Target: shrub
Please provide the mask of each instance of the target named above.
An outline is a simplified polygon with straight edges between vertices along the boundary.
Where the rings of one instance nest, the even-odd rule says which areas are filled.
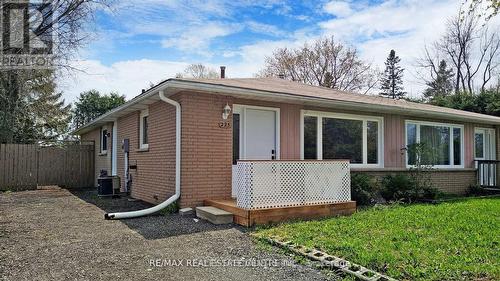
[[[494,192],[489,192],[491,191],[486,190],[480,186],[476,184],[477,185],[473,185],[469,186],[469,189],[467,193],[467,196],[482,196],[494,194]]]
[[[439,198],[442,194],[440,191],[433,187],[431,182],[426,180],[424,176],[421,175],[422,171],[415,173],[414,171],[409,174],[411,175],[399,174],[385,176],[382,180],[381,196],[388,201],[398,201],[411,202],[424,199],[431,199],[433,200]]]
[[[351,174],[351,194],[352,200],[356,201],[358,205],[367,205],[375,203],[378,190],[378,187],[377,183],[373,177],[365,174]]]
[[[381,184],[382,185],[381,190],[381,195],[385,200],[390,201],[406,200],[409,199],[412,187],[414,184],[411,179],[407,175],[401,174],[394,175],[388,175],[383,177]]]
[[[444,198],[450,195],[448,195],[441,191],[436,188],[432,187],[424,187],[423,190],[422,197],[420,198],[415,198],[418,199],[430,199],[434,200],[442,198]]]

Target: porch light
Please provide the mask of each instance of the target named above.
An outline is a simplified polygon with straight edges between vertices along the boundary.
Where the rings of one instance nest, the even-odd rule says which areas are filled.
[[[224,120],[228,120],[226,119],[228,118],[230,113],[231,113],[231,108],[228,104],[227,102],[225,106],[223,109],[222,117]]]

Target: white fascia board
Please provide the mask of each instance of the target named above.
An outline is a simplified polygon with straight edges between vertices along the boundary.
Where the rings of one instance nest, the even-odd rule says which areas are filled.
[[[344,109],[359,110],[367,112],[372,112],[376,111],[386,113],[414,116],[425,118],[430,118],[495,125],[500,125],[500,118],[492,116],[484,115],[477,117],[465,117],[454,114],[441,112],[392,106],[350,101],[334,100],[324,98],[316,97],[301,96],[287,93],[258,90],[233,86],[217,85],[200,82],[170,79],[152,88],[139,96],[101,116],[79,129],[71,133],[73,134],[80,135],[98,126],[107,117],[114,119],[118,117],[118,113],[134,105],[144,102],[151,97],[155,97],[157,92],[169,88],[173,90],[165,95],[169,96],[179,91],[188,90],[217,94],[221,94],[246,98],[273,99],[281,102],[306,103],[323,106],[339,107]]]

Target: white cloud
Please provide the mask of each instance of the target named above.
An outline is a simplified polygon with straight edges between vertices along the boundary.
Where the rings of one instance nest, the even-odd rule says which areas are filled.
[[[167,48],[174,47],[183,51],[193,51],[202,54],[208,54],[206,50],[210,48],[210,41],[218,37],[223,37],[237,32],[241,29],[241,25],[237,24],[216,23],[212,22],[204,25],[194,26],[185,31],[177,37],[168,38],[161,41],[162,47]]]
[[[350,3],[345,1],[332,1],[324,5],[324,11],[328,13],[334,15],[338,17],[343,17],[351,15],[354,12],[351,8]]]
[[[415,76],[415,60],[420,56],[425,44],[430,44],[439,38],[444,32],[447,19],[458,14],[460,3],[453,0],[406,0],[402,1],[390,0],[376,5],[357,7],[356,12],[341,18],[336,18],[319,23],[324,35],[331,35],[351,43],[359,49],[362,57],[382,69],[384,68],[384,62],[391,49],[395,49],[401,60],[402,66],[406,69],[404,78],[406,90],[414,95],[419,94],[424,86]]]
[[[280,40],[264,40],[251,44],[240,47],[238,51],[242,61],[228,66],[227,71],[228,77],[250,77],[259,72],[264,67],[266,56],[271,56],[274,51],[279,48],[297,48],[305,43],[315,38],[309,37],[305,34],[299,32],[292,35],[292,38]]]
[[[205,61],[189,61],[192,56],[186,55],[181,61],[137,60],[122,61],[109,65],[96,61],[88,60],[79,62],[77,67],[87,69],[88,74],[76,73],[73,79],[66,78],[62,87],[68,100],[73,100],[80,92],[94,88],[105,92],[116,91],[130,98],[140,93],[141,88],[147,88],[150,82],[154,83],[173,76],[184,69],[189,63],[200,62],[216,69],[221,65],[227,65],[227,77],[251,77],[264,66],[265,57],[271,55],[275,49],[286,47],[295,48],[320,36],[333,35],[338,39],[347,41],[360,50],[361,57],[383,70],[385,60],[390,50],[394,48],[402,60],[402,65],[406,69],[404,78],[406,90],[413,94],[421,93],[423,86],[414,76],[415,71],[414,62],[420,55],[425,44],[433,42],[443,34],[445,23],[448,18],[457,14],[460,3],[455,0],[390,0],[370,5],[366,2],[335,1],[317,6],[319,13],[329,13],[333,18],[316,24],[309,24],[284,36],[279,26],[268,25],[255,20],[247,19],[238,24],[231,20],[231,9],[254,5],[258,2],[266,9],[275,9],[275,1],[226,2],[223,6],[215,1],[206,1],[202,8],[205,12],[194,10],[191,4],[177,1],[148,0],[135,19],[124,18],[123,22],[134,32],[158,35],[163,39],[161,43],[163,47],[174,47],[191,54],[201,54],[210,57]],[[214,40],[238,32],[246,28],[258,33],[271,34],[282,37],[275,40],[262,40],[245,44],[233,41],[216,51],[220,56],[210,56],[212,51],[216,53],[211,45]],[[173,14],[157,13],[164,7],[173,10]],[[313,19],[315,14],[311,11],[306,17]],[[135,14],[129,11],[128,18]],[[210,15],[217,15],[214,20]]]
[[[58,83],[59,89],[63,91],[65,99],[69,102],[73,102],[80,93],[91,89],[95,89],[104,93],[117,92],[122,95],[125,95],[128,100],[139,94],[142,89],[149,88],[150,83],[157,83],[168,78],[174,77],[176,73],[180,72],[189,64],[182,62],[166,61],[142,59],[140,60],[120,61],[109,66],[103,65],[100,61],[92,60],[84,60],[75,62],[72,66],[80,70],[72,72],[71,75],[64,76]]]
[[[274,26],[250,20],[241,22],[234,14],[253,7],[273,11],[277,14],[286,14],[291,9],[288,4],[281,1],[269,0],[236,1],[228,0],[195,0],[191,1],[175,0],[131,0],[127,1],[118,1],[112,5],[111,9],[105,11],[116,20],[128,35],[150,35],[162,37],[160,43],[162,47],[172,47],[188,53],[193,53],[208,56],[212,39],[222,37],[239,32],[246,26],[252,31],[260,33],[266,33],[273,36],[282,36],[285,32]]]
[[[254,21],[248,21],[245,23],[250,30],[257,33],[274,36],[281,36],[285,35],[285,32],[281,30],[277,27],[276,26],[267,24],[261,23]]]

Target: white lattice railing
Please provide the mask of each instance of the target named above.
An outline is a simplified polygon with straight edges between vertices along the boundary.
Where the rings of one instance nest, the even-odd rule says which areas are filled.
[[[235,187],[238,207],[246,209],[258,209],[323,204],[351,201],[350,182],[350,169],[348,160],[316,161],[306,161],[239,161],[233,172],[233,183]]]

